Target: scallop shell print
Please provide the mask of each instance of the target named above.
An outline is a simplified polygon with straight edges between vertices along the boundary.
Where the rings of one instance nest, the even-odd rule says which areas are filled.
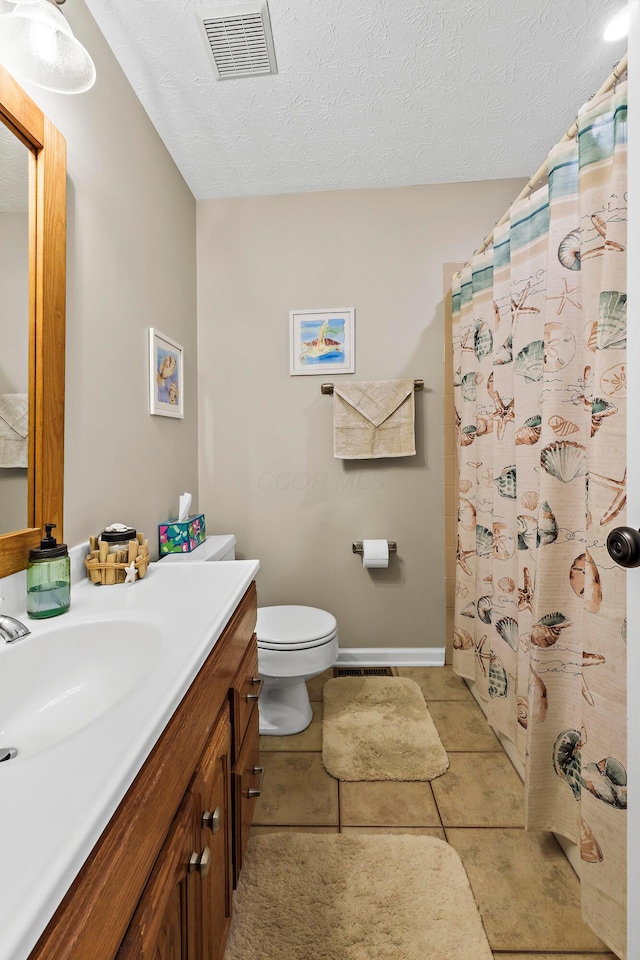
[[[626,349],[627,335],[627,295],[616,291],[605,291],[600,293],[599,312],[599,318],[597,324],[597,348],[601,350],[610,349]]]
[[[533,510],[537,508],[539,501],[539,494],[535,491],[526,491],[521,497],[521,503],[526,509]]]
[[[541,380],[543,375],[544,361],[544,343],[541,339],[527,344],[518,354],[515,359],[514,366],[515,373],[524,377],[526,382],[535,382]]]
[[[474,505],[467,499],[463,497],[459,497],[458,518],[459,522],[464,529],[470,531],[474,530],[476,526],[476,511]]]
[[[500,589],[506,593],[513,593],[516,588],[516,583],[512,578],[508,577],[504,577],[499,580],[498,585]]]
[[[516,445],[534,445],[540,439],[541,431],[541,417],[537,415],[527,419],[522,426],[516,430],[515,439]]]
[[[559,612],[555,612],[544,616],[538,622],[533,625],[531,633],[531,642],[537,646],[544,648],[550,647],[556,643],[562,630],[572,626],[572,621]]]
[[[472,638],[468,632],[460,628],[454,627],[454,632],[453,645],[454,649],[463,650],[473,649],[474,644]]]
[[[460,493],[464,494],[469,492],[473,488],[473,484],[469,479],[464,479],[460,481],[459,486]]]
[[[598,431],[604,419],[617,413],[618,409],[613,403],[600,397],[594,397],[592,403],[591,438]]]
[[[477,395],[477,386],[483,381],[478,378],[482,375],[472,371],[463,376],[460,384],[462,396],[465,401],[471,402],[475,402]]]
[[[491,556],[493,549],[493,536],[492,532],[482,525],[476,525],[476,550],[477,556],[485,559]]]
[[[544,500],[540,507],[537,528],[537,535],[536,542],[537,546],[550,544],[556,542],[558,535],[558,527],[556,519],[548,503]]]
[[[569,270],[581,270],[580,253],[580,231],[576,229],[567,234],[560,243],[558,249],[558,258],[561,264]]]
[[[537,545],[537,523],[536,519],[528,515],[519,515],[517,518],[517,524],[518,550],[526,550],[532,548]]]
[[[576,349],[575,337],[563,323],[551,322],[544,325],[544,367],[546,371],[555,372],[564,368],[569,364],[575,355]]]
[[[506,671],[500,658],[496,655],[492,651],[490,655],[489,678],[489,695],[492,699],[497,697],[502,698],[507,698],[509,689],[508,678]]]
[[[485,624],[490,625],[492,621],[492,596],[483,596],[478,599],[477,608],[478,616]]]
[[[590,825],[581,815],[579,818],[580,836],[580,858],[586,862],[593,863],[598,863],[603,861],[604,857],[602,850],[592,831]]]
[[[500,496],[507,499],[516,499],[517,495],[516,473],[516,469],[515,465],[509,465],[502,472],[494,481]]]
[[[582,788],[581,761],[581,752],[582,738],[580,732],[574,729],[568,729],[561,732],[556,739],[553,750],[553,763],[556,774],[568,783],[576,800],[580,800]]]
[[[497,621],[495,625],[497,633],[511,648],[515,653],[518,649],[518,625],[516,620],[510,617],[503,617]]]
[[[525,729],[527,729],[528,723],[528,703],[527,698],[520,696],[517,701],[517,722]]]
[[[505,365],[512,362],[513,358],[513,348],[512,335],[510,334],[503,344],[497,350],[493,361],[493,365]]]
[[[582,785],[599,799],[611,806],[620,809],[627,809],[627,773],[623,764],[615,758],[607,757],[596,763],[587,763],[582,774]]]
[[[548,424],[556,435],[560,437],[565,437],[570,435],[579,431],[579,427],[573,422],[557,414],[548,418]]]
[[[598,569],[589,552],[587,551],[574,559],[570,571],[569,578],[572,589],[577,596],[585,600],[585,607],[588,612],[598,613],[602,603],[602,590],[600,577]]]
[[[493,349],[493,337],[487,322],[481,321],[476,324],[474,331],[474,350],[476,357],[479,362],[485,357],[490,355]]]
[[[587,470],[586,459],[586,447],[573,441],[562,440],[553,442],[541,450],[541,464],[547,473],[563,482],[568,483],[577,477],[586,475]]]

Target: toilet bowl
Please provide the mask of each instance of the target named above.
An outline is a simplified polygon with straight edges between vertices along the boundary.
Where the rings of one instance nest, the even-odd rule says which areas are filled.
[[[256,631],[258,650],[258,670],[263,683],[258,700],[260,735],[281,736],[299,733],[308,726],[312,718],[312,710],[305,682],[332,666],[338,658],[338,640],[336,619],[329,613],[314,607],[291,605],[258,607]]]
[[[323,672],[336,662],[338,655],[337,622],[331,614],[318,608],[294,605],[258,607],[256,631],[258,651],[258,668],[262,683],[258,704],[260,735],[281,736],[299,733],[308,726],[312,718],[312,710],[305,681]],[[207,536],[204,543],[191,552],[170,554],[162,558],[162,563],[175,562],[227,561],[235,559],[235,537],[231,535]]]

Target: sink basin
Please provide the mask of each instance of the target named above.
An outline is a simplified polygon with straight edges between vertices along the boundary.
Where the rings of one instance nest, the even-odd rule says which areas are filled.
[[[0,747],[16,747],[20,757],[32,755],[74,734],[110,709],[142,682],[152,668],[162,641],[161,630],[154,625],[136,620],[109,620],[63,625],[28,637],[3,650],[0,660]]]

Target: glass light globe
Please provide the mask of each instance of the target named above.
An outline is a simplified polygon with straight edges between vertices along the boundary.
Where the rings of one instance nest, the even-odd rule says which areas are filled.
[[[93,61],[81,43],[75,38],[65,16],[48,0],[17,0],[13,10],[0,16],[0,62],[19,79],[28,81],[46,89],[62,93],[79,93],[88,90],[95,81],[96,74]]]
[[[630,6],[626,6],[615,15],[608,21],[603,32],[603,39],[609,42],[613,42],[627,36],[629,32],[630,22]]]

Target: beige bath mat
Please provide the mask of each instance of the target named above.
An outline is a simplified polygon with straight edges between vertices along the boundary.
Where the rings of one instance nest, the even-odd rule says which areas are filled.
[[[415,835],[317,835],[298,833],[284,833],[251,837],[234,902],[234,915],[224,960],[493,960],[462,862],[448,843],[431,837]]]
[[[323,739],[322,758],[325,769],[335,778],[346,781],[429,781],[443,774],[449,766],[449,761],[425,702],[421,689],[416,682],[405,678],[367,677],[363,678],[338,678],[327,681],[323,691]]]

